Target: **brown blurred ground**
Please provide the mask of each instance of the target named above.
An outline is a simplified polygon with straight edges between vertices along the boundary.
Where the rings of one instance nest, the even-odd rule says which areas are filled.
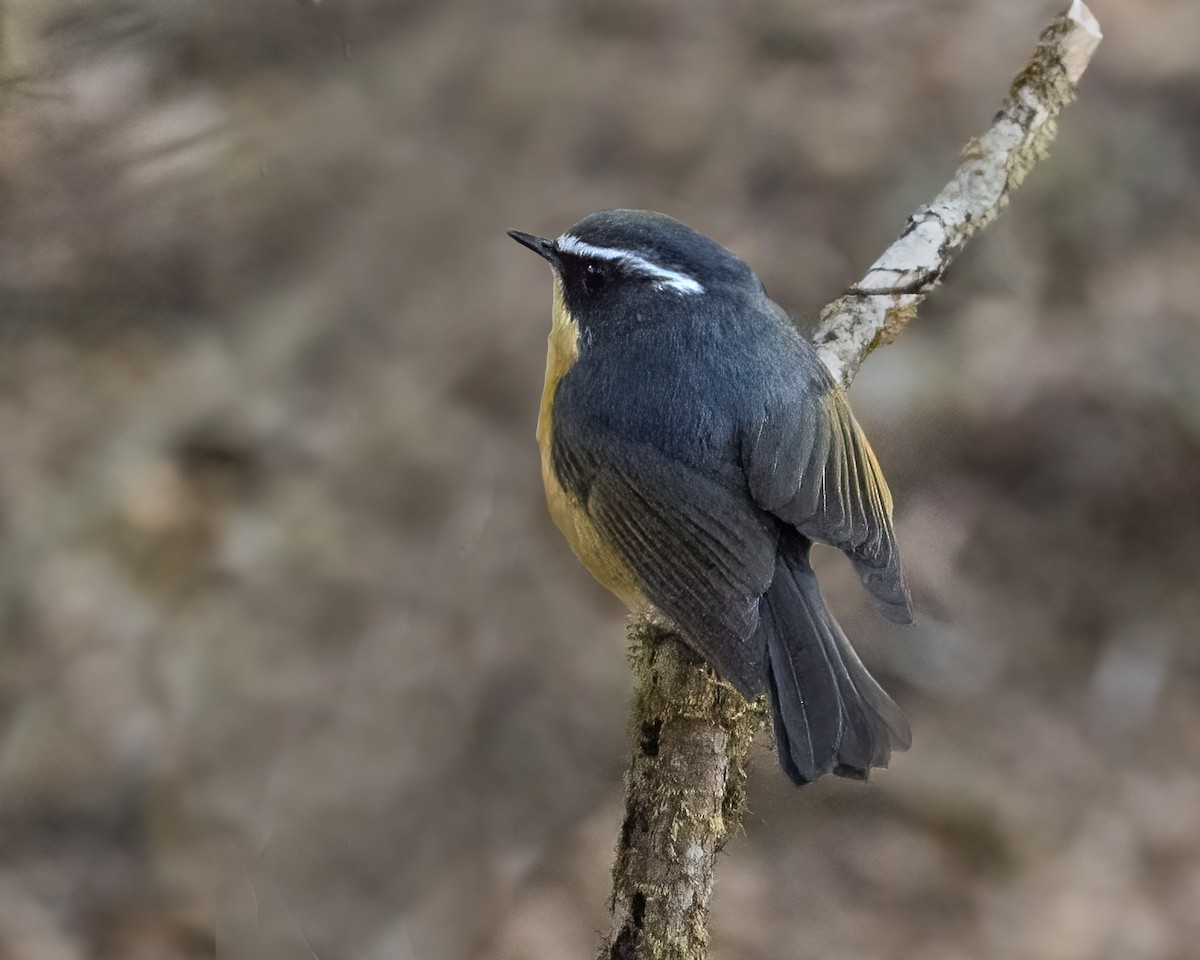
[[[411,960],[590,957],[599,942],[625,753],[622,612],[578,567],[544,515],[533,438],[550,294],[545,267],[503,237],[508,226],[552,234],[596,207],[651,206],[684,218],[749,259],[777,300],[803,313],[839,293],[950,174],[962,141],[983,128],[1055,4],[1020,2],[419,2],[2,2],[0,28],[0,959],[204,957]],[[1096,0],[1107,37],[1053,148],[1002,220],[974,245],[905,337],[867,363],[852,397],[892,480],[919,624],[896,631],[874,620],[843,562],[822,557],[834,609],[913,721],[914,747],[868,787],[832,781],[795,793],[764,748],[755,761],[752,817],[720,868],[713,920],[713,958],[1194,959],[1200,937],[1200,8],[1194,0]]]

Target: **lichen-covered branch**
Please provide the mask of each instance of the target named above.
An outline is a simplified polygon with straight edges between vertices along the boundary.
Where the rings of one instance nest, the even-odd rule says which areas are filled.
[[[963,161],[953,178],[931,202],[912,213],[900,237],[880,256],[859,282],[823,309],[814,339],[822,358],[840,384],[847,387],[866,356],[875,348],[894,339],[913,316],[927,293],[937,284],[971,235],[995,218],[1012,193],[1046,151],[1056,132],[1056,114],[1073,99],[1076,85],[1101,39],[1099,24],[1084,3],[1075,0],[1068,10],[1045,27],[1031,61],[1015,79],[990,128],[963,148]]]
[[[625,813],[613,876],[613,925],[603,960],[702,960],[707,951],[707,915],[717,853],[740,818],[745,777],[744,764],[753,735],[765,723],[765,712],[748,704],[708,669],[669,626],[641,617],[631,623],[629,634],[635,679],[631,716],[632,759],[627,782]],[[1083,2],[1077,0],[1045,29],[1030,64],[1018,75],[989,131],[967,143],[962,164],[939,196],[911,216],[901,236],[851,289],[823,310],[815,341],[824,361],[842,386],[848,386],[868,353],[897,336],[969,238],[996,215],[1054,138],[1056,113],[1073,98],[1075,87],[1101,38],[1098,23]]]
[[[765,712],[716,677],[667,625],[650,619],[634,619],[629,630],[631,659],[635,675],[634,721],[625,810],[614,870],[612,937],[602,956],[608,960],[692,960],[706,954],[708,907],[717,855],[731,829],[739,822],[744,804],[745,760],[755,734],[765,721]]]

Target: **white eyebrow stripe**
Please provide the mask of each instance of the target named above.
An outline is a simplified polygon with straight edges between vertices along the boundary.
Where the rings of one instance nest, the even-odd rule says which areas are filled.
[[[622,261],[634,267],[641,272],[652,277],[682,294],[704,294],[704,287],[694,278],[681,272],[664,268],[632,252],[616,248],[594,246],[568,234],[564,234],[556,239],[555,245],[559,252],[614,261]]]

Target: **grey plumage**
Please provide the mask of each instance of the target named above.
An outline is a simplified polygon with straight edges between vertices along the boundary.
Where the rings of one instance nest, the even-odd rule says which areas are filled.
[[[870,446],[814,349],[766,294],[749,267],[718,244],[670,218],[638,211],[605,211],[570,227],[562,249],[607,251],[601,259],[539,249],[556,266],[569,319],[578,326],[578,357],[554,388],[550,459],[557,483],[632,572],[644,596],[675,623],[697,651],[748,698],[766,692],[771,700],[781,765],[797,784],[829,772],[859,778],[909,744],[908,726],[897,707],[866,671],[825,605],[808,559],[812,541],[826,542],[847,553],[880,612],[894,622],[911,622],[911,605],[892,528],[890,493]],[[614,251],[630,251],[626,266]]]

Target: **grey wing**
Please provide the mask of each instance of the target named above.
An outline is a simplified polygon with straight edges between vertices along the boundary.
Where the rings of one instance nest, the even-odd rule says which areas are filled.
[[[758,625],[758,602],[773,577],[778,530],[773,521],[754,507],[743,486],[703,474],[684,464],[670,460],[651,445],[628,443],[610,438],[582,440],[556,430],[553,463],[561,484],[577,499],[599,531],[631,568],[647,598],[676,624],[701,655],[748,698],[763,692],[763,652],[750,642]]]
[[[819,377],[811,390],[798,390],[794,400],[765,410],[762,421],[747,428],[743,444],[743,464],[752,495],[759,504],[807,537],[837,547],[848,555],[881,614],[895,623],[912,623],[912,607],[893,531],[891,495],[873,451],[850,410],[842,390],[825,377]]]

